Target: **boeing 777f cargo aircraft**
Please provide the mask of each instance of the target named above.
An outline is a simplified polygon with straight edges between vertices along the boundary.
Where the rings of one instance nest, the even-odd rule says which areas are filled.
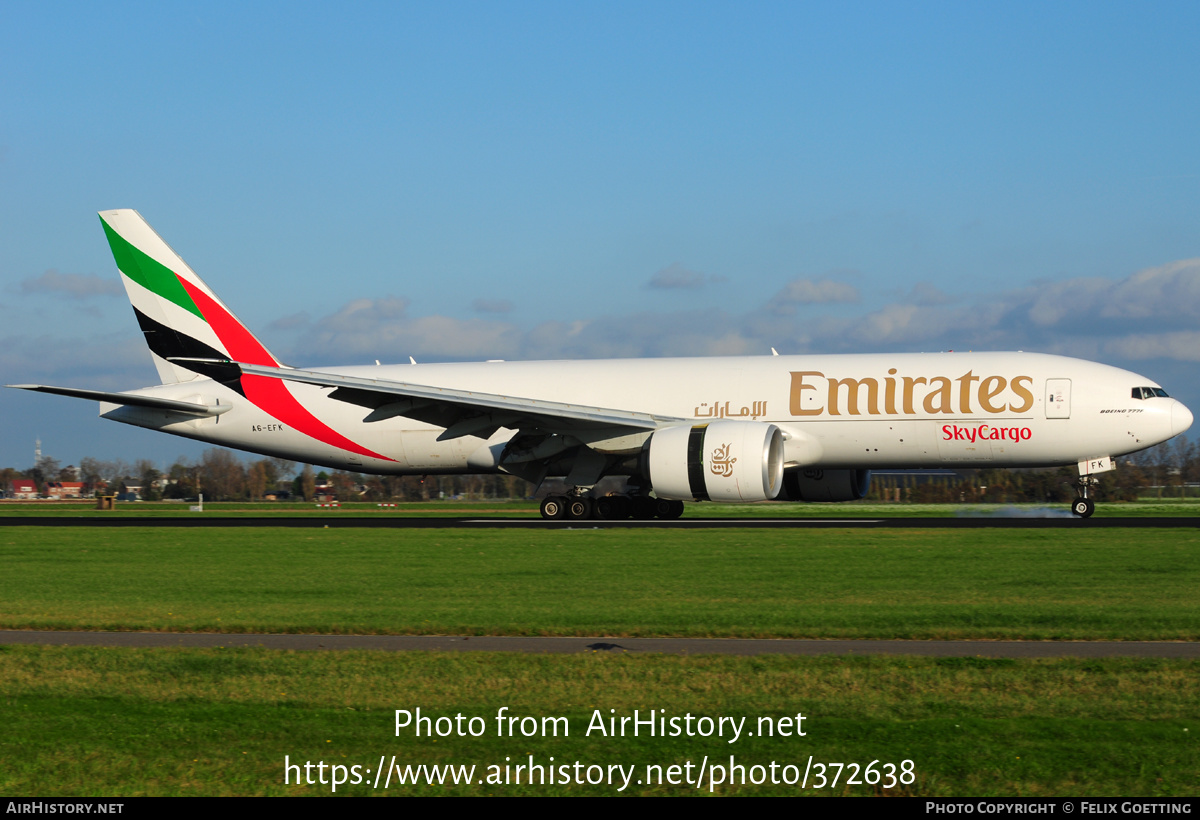
[[[119,393],[37,385],[13,387],[97,400],[104,418],[271,456],[359,472],[385,474],[509,473],[539,484],[546,476],[563,477],[571,492],[542,502],[544,518],[678,517],[687,501],[844,501],[865,496],[871,468],[1079,466],[1077,516],[1092,515],[1094,475],[1114,468],[1114,458],[1158,444],[1188,429],[1194,416],[1156,384],[1132,372],[1076,359],[1023,352],[796,356],[427,364],[294,369],[275,358],[135,210],[112,210],[99,215],[162,384]],[[607,476],[628,476],[629,494],[592,498],[596,482]]]

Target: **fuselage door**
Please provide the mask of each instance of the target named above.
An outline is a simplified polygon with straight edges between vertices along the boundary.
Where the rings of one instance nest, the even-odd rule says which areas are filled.
[[[1047,379],[1046,384],[1046,400],[1045,404],[1046,418],[1069,418],[1071,406],[1071,379]]]

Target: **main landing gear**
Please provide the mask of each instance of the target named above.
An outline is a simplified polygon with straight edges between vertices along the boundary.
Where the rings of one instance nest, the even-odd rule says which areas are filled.
[[[665,519],[678,519],[684,511],[684,501],[660,499],[647,496],[609,495],[594,499],[579,495],[550,495],[541,502],[541,514],[544,519],[597,520],[621,520],[630,518],[644,520],[656,518]]]

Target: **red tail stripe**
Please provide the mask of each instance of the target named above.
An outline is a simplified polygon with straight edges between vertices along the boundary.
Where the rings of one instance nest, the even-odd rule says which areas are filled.
[[[257,365],[280,366],[270,354],[237,319],[206,293],[176,274],[186,291],[202,312],[206,321],[210,324],[234,361]]]
[[[360,445],[334,430],[311,414],[291,393],[282,380],[268,377],[244,375],[240,379],[246,397],[255,405],[281,422],[317,440],[360,455],[390,461],[394,460]],[[182,278],[178,277],[234,361],[257,365],[276,366],[280,365],[240,322],[211,297]]]

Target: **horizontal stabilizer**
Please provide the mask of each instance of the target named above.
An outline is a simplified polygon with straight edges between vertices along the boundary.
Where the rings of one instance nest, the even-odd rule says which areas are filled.
[[[202,404],[131,393],[124,393],[39,385],[5,385],[7,387],[106,402],[130,406],[137,406],[207,416],[219,415],[231,409],[232,405],[225,403],[220,403],[210,406]]]

